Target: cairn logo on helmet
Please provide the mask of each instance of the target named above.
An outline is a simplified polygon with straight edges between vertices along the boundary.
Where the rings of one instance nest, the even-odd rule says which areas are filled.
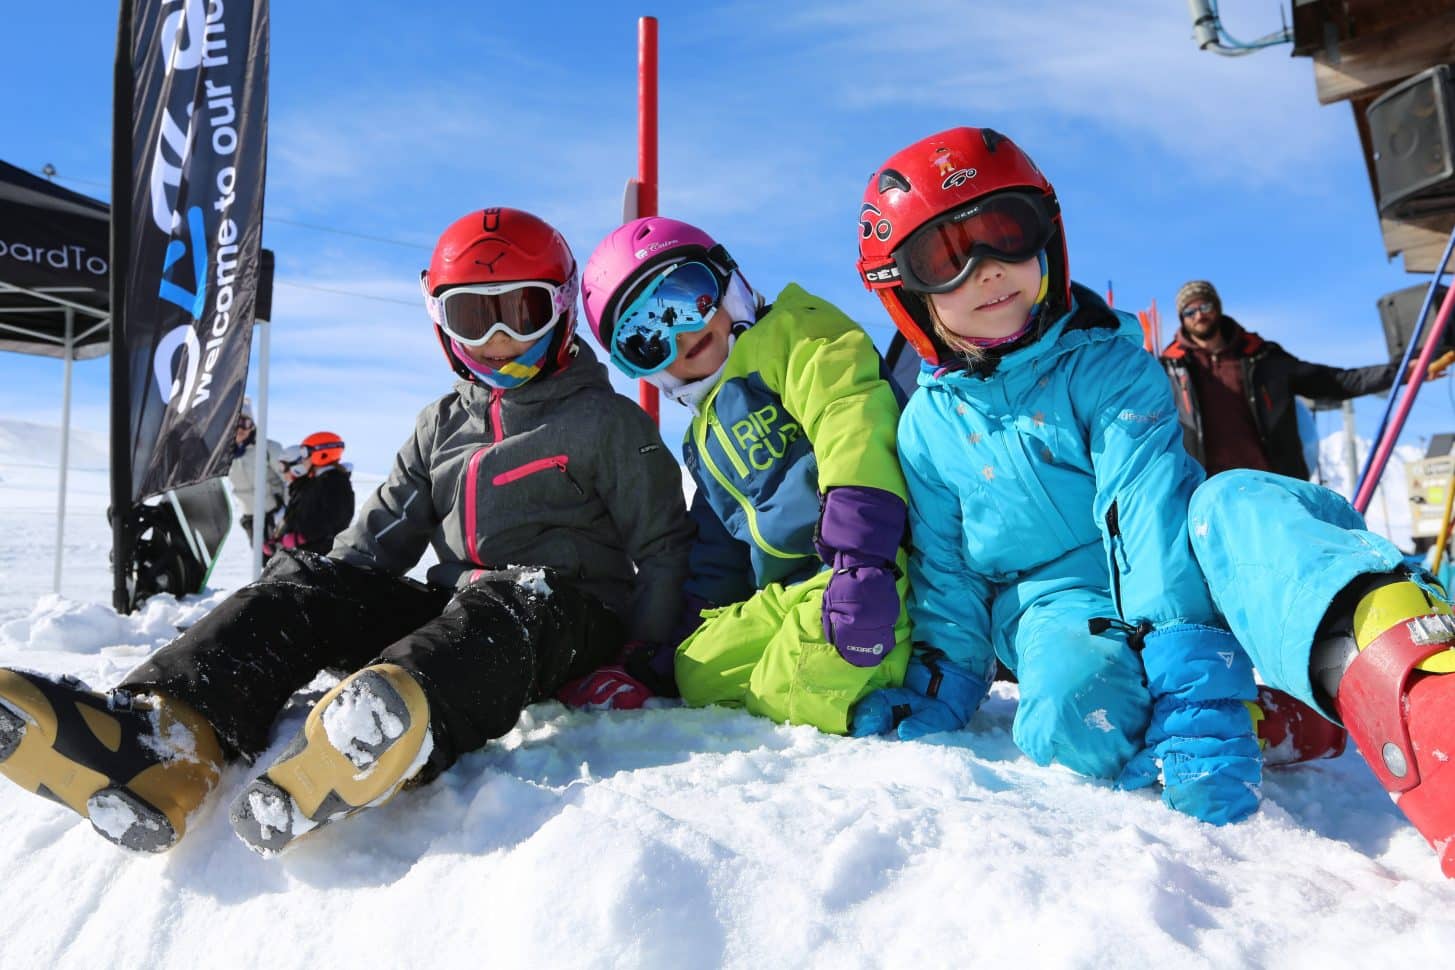
[[[881,210],[873,204],[866,203],[861,206],[860,219],[860,231],[863,238],[875,236],[882,241],[887,239],[893,233],[893,227],[889,220],[883,218]]]
[[[941,190],[947,190],[958,187],[977,176],[977,170],[973,168],[965,168],[953,172],[945,178],[941,185]]]

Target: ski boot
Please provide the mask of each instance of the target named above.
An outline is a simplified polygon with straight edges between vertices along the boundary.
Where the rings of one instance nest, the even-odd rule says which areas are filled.
[[[235,833],[253,850],[265,856],[276,854],[313,829],[389,800],[426,762],[433,747],[428,703],[420,683],[402,668],[392,664],[379,664],[359,670],[328,691],[313,707],[298,734],[272,764],[237,796],[229,813]]]
[[[1439,855],[1443,874],[1455,879],[1455,769],[1449,762],[1455,750],[1455,646],[1455,619],[1448,604],[1431,596],[1417,583],[1397,578],[1363,594],[1354,608],[1348,634],[1356,650],[1338,681],[1333,706],[1382,786]]]
[[[99,834],[126,849],[160,853],[175,844],[185,833],[187,819],[218,781],[223,758],[218,739],[210,724],[190,706],[163,695],[135,695],[119,689],[106,694],[96,693],[75,677],[52,679],[39,674],[0,668],[0,772],[26,790],[45,796],[88,819]]]
[[[1256,701],[1244,702],[1253,718],[1255,733],[1262,751],[1265,766],[1278,767],[1340,756],[1346,748],[1347,732],[1304,703],[1284,692],[1265,685],[1259,685]]]

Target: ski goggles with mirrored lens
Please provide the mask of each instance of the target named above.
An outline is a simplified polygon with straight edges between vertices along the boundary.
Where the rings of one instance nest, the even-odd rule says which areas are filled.
[[[547,334],[569,309],[569,288],[542,281],[515,281],[492,284],[474,284],[452,287],[437,297],[429,293],[425,274],[421,274],[421,283],[432,318],[444,331],[461,344],[472,347],[481,346],[500,332],[519,342],[532,342]]]
[[[643,378],[670,366],[677,356],[677,335],[704,329],[720,302],[724,281],[713,268],[696,260],[676,263],[648,278],[638,291],[627,299],[611,330],[611,358],[629,377]]]
[[[1018,263],[1035,257],[1047,246],[1054,231],[1055,202],[1037,193],[1007,192],[984,199],[944,214],[916,230],[895,252],[893,258],[904,286],[908,290],[925,293],[945,293],[959,287],[983,259],[990,258],[1009,263]]]

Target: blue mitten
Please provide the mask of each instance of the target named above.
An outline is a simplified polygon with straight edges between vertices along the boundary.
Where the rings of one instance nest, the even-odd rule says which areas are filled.
[[[950,662],[937,652],[917,650],[907,669],[903,686],[876,690],[859,701],[851,714],[850,734],[855,737],[889,734],[901,740],[912,740],[929,734],[963,729],[986,695],[989,686],[985,680]]]
[[[1187,624],[1154,631],[1146,636],[1142,657],[1154,706],[1143,749],[1127,764],[1117,782],[1119,789],[1137,789],[1161,780],[1165,805],[1211,824],[1234,823],[1252,814],[1259,804],[1262,760],[1250,713],[1244,703],[1257,697],[1251,664],[1239,643],[1225,630]]]

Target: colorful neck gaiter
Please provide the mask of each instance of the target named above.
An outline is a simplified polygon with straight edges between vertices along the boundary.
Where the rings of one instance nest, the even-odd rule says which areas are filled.
[[[497,370],[475,360],[469,356],[465,347],[452,338],[451,342],[455,353],[461,362],[482,382],[494,388],[504,390],[514,388],[525,384],[541,372],[551,341],[551,333],[539,339],[520,356]]]

